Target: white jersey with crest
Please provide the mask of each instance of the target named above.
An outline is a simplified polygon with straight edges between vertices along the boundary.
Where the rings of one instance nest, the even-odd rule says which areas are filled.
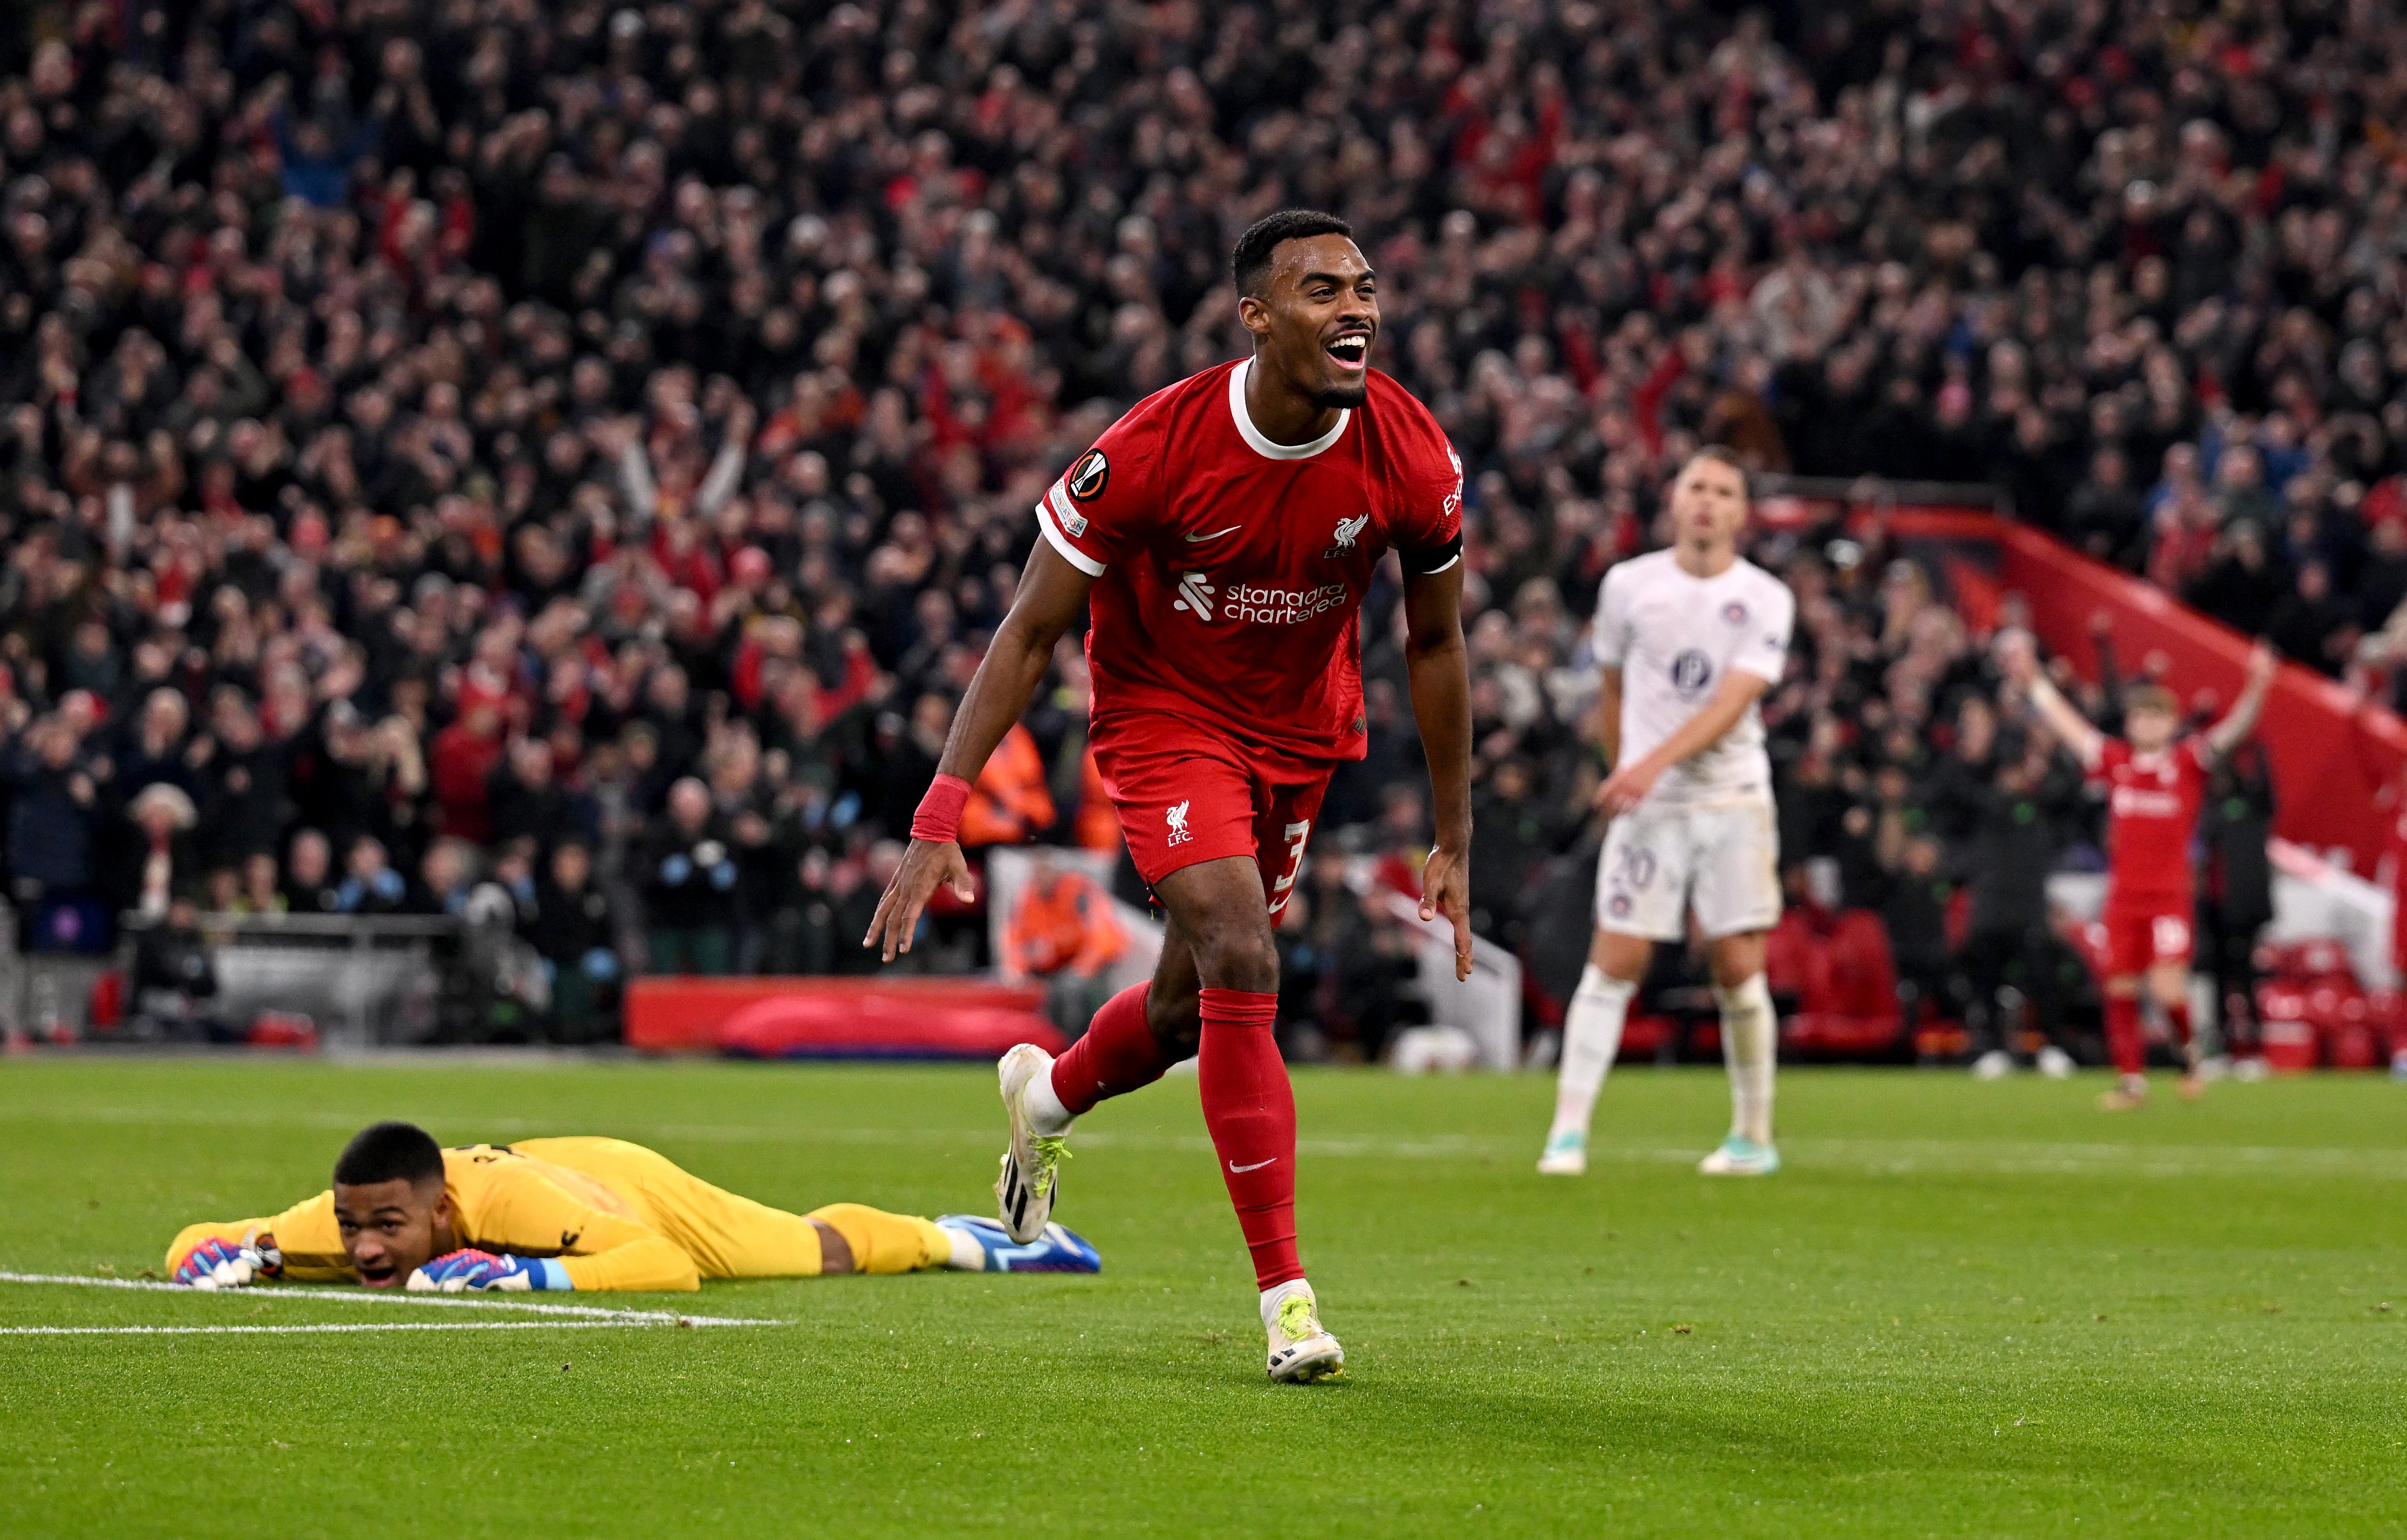
[[[1621,561],[1606,572],[1594,624],[1594,651],[1602,666],[1621,671],[1619,763],[1630,765],[1651,751],[1702,709],[1733,670],[1776,684],[1784,673],[1794,614],[1794,596],[1777,577],[1742,558],[1715,577],[1700,579],[1684,571],[1669,549]],[[1642,808],[1696,808],[1771,800],[1771,772],[1759,712],[1752,704],[1726,736],[1660,775]]]

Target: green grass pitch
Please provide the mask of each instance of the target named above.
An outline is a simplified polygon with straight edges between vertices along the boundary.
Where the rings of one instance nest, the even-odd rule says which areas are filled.
[[[1246,1262],[1186,1078],[1104,1108],[1081,1124],[1060,1215],[1102,1248],[1100,1279],[928,1276],[708,1286],[701,1296],[573,1296],[790,1322],[759,1329],[528,1329],[350,1335],[0,1335],[0,1534],[303,1534],[353,1527],[442,1534],[2014,1536],[2407,1534],[2407,1089],[2366,1076],[2235,1085],[2118,1120],[2089,1109],[2099,1080],[1976,1084],[1961,1075],[1798,1070],[1781,1081],[1782,1176],[1713,1182],[1692,1172],[1727,1110],[1718,1073],[1635,1069],[1608,1084],[1589,1177],[1542,1180],[1531,1169],[1552,1094],[1542,1077],[1420,1081],[1339,1070],[1299,1074],[1304,1254],[1350,1366],[1331,1387],[1269,1387]],[[342,1137],[376,1117],[413,1117],[445,1140],[605,1132],[644,1140],[721,1185],[793,1208],[847,1199],[927,1214],[985,1208],[1001,1118],[983,1068],[165,1061],[12,1061],[0,1067],[0,1270],[136,1277],[183,1221],[267,1212],[320,1186]],[[238,1325],[497,1317],[477,1312],[0,1283],[0,1325]]]

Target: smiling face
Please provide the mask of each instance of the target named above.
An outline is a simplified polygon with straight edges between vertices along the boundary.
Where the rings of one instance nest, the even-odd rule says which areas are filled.
[[[383,1289],[402,1286],[413,1271],[450,1248],[453,1213],[448,1191],[440,1180],[420,1184],[398,1178],[382,1182],[335,1185],[333,1190],[335,1216],[347,1255],[364,1286]]]
[[[1352,239],[1335,233],[1282,241],[1272,252],[1270,272],[1256,293],[1240,298],[1241,319],[1255,338],[1257,361],[1275,371],[1320,408],[1331,409],[1359,406],[1367,395],[1368,356],[1379,325],[1375,276]]]

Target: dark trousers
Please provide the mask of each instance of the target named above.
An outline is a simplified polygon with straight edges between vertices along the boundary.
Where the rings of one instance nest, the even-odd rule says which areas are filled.
[[[2001,1049],[2013,1053],[2020,1047],[2014,1035],[2017,1005],[2024,1007],[2021,1022],[2060,1047],[2066,1042],[2066,1010],[2072,997],[2064,968],[2072,959],[2066,946],[2044,924],[2020,930],[1991,930],[1973,933],[1957,954],[1955,987],[1975,1054]]]
[[[2255,995],[2258,975],[2254,959],[2257,935],[2268,920],[2257,911],[2232,912],[2213,899],[2202,899],[2198,907],[2195,930],[2197,941],[2196,967],[2214,980],[2223,1052],[2242,1058],[2255,1055],[2259,1038]]]
[[[733,937],[729,927],[708,925],[689,927],[653,927],[648,934],[649,971],[658,975],[725,976],[732,971],[733,961]]]

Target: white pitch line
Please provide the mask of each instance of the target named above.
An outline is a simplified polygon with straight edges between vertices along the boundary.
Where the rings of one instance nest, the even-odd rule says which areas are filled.
[[[656,1322],[638,1321],[447,1321],[443,1322],[358,1322],[278,1325],[135,1326],[24,1326],[0,1327],[0,1335],[289,1335],[345,1333],[407,1332],[531,1329],[659,1329]]]
[[[258,1286],[234,1291],[203,1291],[166,1281],[0,1271],[0,1282],[172,1292],[182,1295],[235,1297],[262,1301],[347,1303],[521,1311],[600,1322],[651,1325],[738,1326],[783,1325],[784,1321],[524,1301],[505,1298],[359,1291],[285,1285]]]

